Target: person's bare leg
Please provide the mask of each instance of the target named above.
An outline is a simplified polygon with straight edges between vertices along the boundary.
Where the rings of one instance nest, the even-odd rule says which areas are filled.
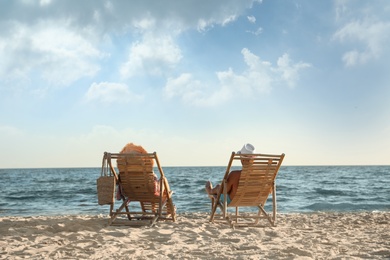
[[[209,181],[207,181],[205,187],[207,193],[211,195],[217,194],[220,188],[220,185],[219,184],[213,188],[211,182]]]

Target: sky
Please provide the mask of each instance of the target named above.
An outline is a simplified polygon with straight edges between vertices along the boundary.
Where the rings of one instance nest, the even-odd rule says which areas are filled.
[[[87,167],[100,167],[104,151],[117,153],[129,142],[141,145],[149,152],[157,152],[160,162],[164,166],[226,166],[232,151],[237,151],[246,143],[254,144],[258,153],[286,154],[283,165],[390,165],[390,0],[344,0],[340,1],[280,0],[159,0],[84,0],[0,0],[0,168]]]

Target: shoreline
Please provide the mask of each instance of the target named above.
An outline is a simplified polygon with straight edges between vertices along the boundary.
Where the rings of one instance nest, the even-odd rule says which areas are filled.
[[[319,258],[334,259],[340,258],[357,259],[363,258],[376,259],[390,259],[390,212],[318,212],[316,213],[282,213],[277,215],[277,227],[270,227],[266,222],[264,227],[231,229],[228,225],[209,223],[209,213],[180,213],[177,222],[159,222],[153,227],[107,226],[108,216],[104,215],[35,216],[29,217],[0,217],[0,259],[46,259],[137,259],[141,258],[164,259],[265,259],[273,258],[280,259],[315,259]]]

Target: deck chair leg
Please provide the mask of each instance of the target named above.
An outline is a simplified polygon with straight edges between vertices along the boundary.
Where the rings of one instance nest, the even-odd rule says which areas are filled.
[[[220,202],[220,198],[219,200],[218,195],[221,195],[217,193],[217,197],[213,197],[211,201],[212,206],[211,204],[212,209],[210,218],[209,222],[213,222],[214,220],[214,218],[216,214],[217,207],[220,207],[221,210],[223,215],[223,219],[224,218],[227,216],[224,214],[224,210],[222,204]]]
[[[110,204],[110,211],[109,216],[111,217],[113,214],[113,210],[114,204]]]
[[[155,223],[159,217],[158,216],[157,214],[152,220],[151,223],[150,227],[151,226],[152,227]]]
[[[176,220],[176,210],[171,197],[170,196],[167,200],[166,205],[167,214],[171,216],[173,222],[177,221]]]
[[[217,202],[212,201],[211,210],[211,215],[209,221],[209,222],[213,222],[214,220],[215,215],[217,206],[216,203]]]
[[[228,217],[227,208],[227,187],[226,189],[227,185],[227,180],[224,179],[223,184],[221,188],[223,191],[224,196],[223,205],[223,218],[227,218]]]
[[[259,208],[257,216],[258,218],[257,217],[254,223],[256,225],[259,223],[260,217],[263,212],[264,214],[264,211],[262,211],[262,206],[259,206]],[[266,213],[265,214],[266,216]]]
[[[277,207],[276,194],[276,186],[274,182],[272,192],[273,208],[273,222],[275,226],[276,218]]]
[[[131,217],[129,212],[129,208],[127,204],[127,202],[125,206],[125,207],[127,214],[128,219],[131,220]]]
[[[160,218],[162,216],[162,212],[164,206],[165,207],[167,201],[166,199],[164,203],[161,195],[160,200],[160,202],[158,206],[158,213]],[[153,206],[153,212],[155,212],[154,207],[156,206]]]
[[[264,209],[263,206],[259,206],[259,210],[260,208],[259,214],[260,212],[261,211],[265,216],[272,226],[275,226],[275,224],[273,220],[269,215]]]
[[[222,214],[223,212],[223,207],[222,203],[215,198],[216,197],[210,197],[211,201],[211,216],[209,220],[209,222],[213,222],[216,215],[218,215],[216,211],[218,207]],[[215,205],[215,209],[214,207]]]
[[[118,208],[115,213],[113,213],[110,220],[109,219],[109,224],[107,225],[111,225],[116,218],[117,218],[118,214],[122,211],[125,206],[126,208],[126,203],[128,202],[124,201],[120,207],[119,206],[119,210]]]

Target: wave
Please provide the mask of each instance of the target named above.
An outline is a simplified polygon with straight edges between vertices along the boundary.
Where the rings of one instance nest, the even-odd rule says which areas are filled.
[[[322,202],[318,203],[314,203],[310,205],[303,207],[299,208],[303,210],[320,211],[365,211],[382,210],[386,211],[390,210],[390,204],[364,204],[342,203],[331,203]]]
[[[349,195],[347,191],[327,189],[319,188],[315,188],[314,191],[318,194],[326,196],[347,196]]]

